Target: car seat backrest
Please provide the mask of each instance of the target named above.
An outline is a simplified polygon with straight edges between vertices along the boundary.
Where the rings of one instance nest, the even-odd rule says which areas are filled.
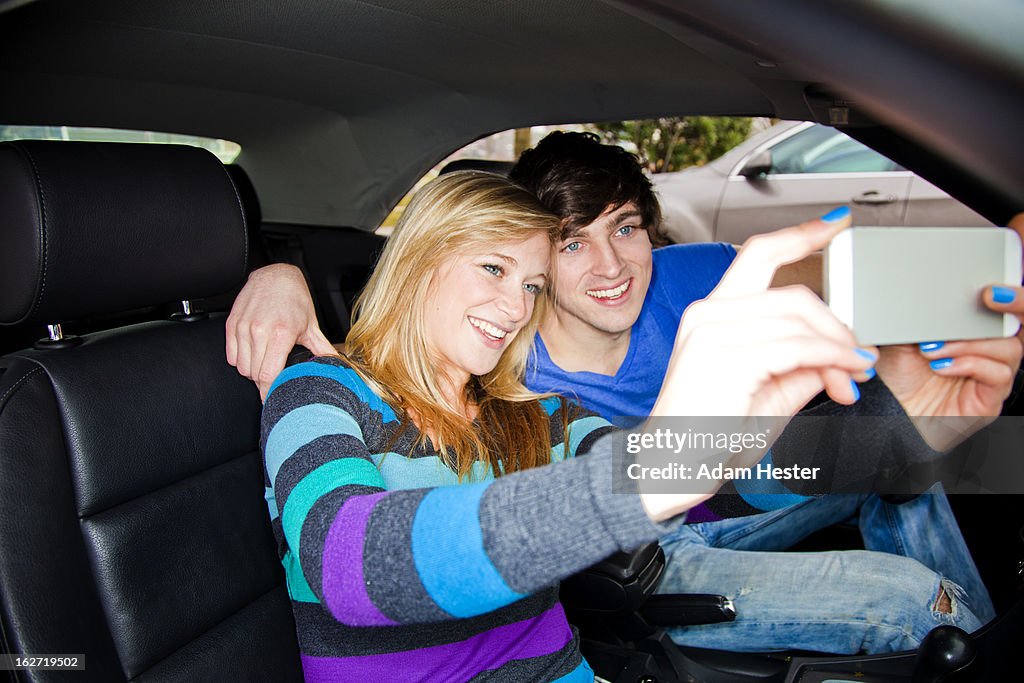
[[[85,672],[73,672],[74,681],[302,680],[293,621],[267,513],[258,443],[259,399],[254,387],[224,362],[224,317],[194,314],[66,339],[2,357],[0,380],[0,644],[7,653],[85,655]],[[96,143],[12,142],[0,146],[0,324],[45,324],[219,294],[238,285],[246,272],[246,225],[235,188],[219,162],[207,152],[187,147]],[[17,671],[13,680],[65,680],[66,672]]]

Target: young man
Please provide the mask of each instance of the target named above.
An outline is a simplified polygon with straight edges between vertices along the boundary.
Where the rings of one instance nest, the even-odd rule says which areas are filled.
[[[668,593],[691,592],[724,594],[734,600],[738,615],[734,622],[671,629],[672,638],[685,645],[736,650],[803,649],[836,652],[882,652],[913,647],[932,626],[952,622],[970,631],[991,618],[993,609],[942,493],[921,496],[903,505],[891,505],[872,495],[805,498],[780,489],[717,497],[691,513],[688,526],[661,541],[670,560],[660,590]],[[536,342],[537,354],[525,377],[531,389],[567,394],[607,418],[647,415],[657,396],[684,309],[713,290],[736,253],[729,244],[681,245],[652,251],[652,239],[660,219],[657,201],[635,157],[583,133],[554,133],[523,155],[510,175],[564,221],[563,237],[554,259],[552,301]],[[927,353],[905,348],[888,349],[878,363],[879,372],[893,381],[899,401],[918,414],[997,414],[1021,359],[1020,343],[1010,340],[950,344]],[[318,330],[304,282],[297,270],[279,267],[254,274],[228,319],[228,359],[265,388],[281,368],[293,342],[301,343],[316,353],[334,352]],[[869,552],[779,553],[815,530],[846,520],[858,520]],[[900,409],[881,382],[869,382],[864,399],[885,411]],[[839,210],[825,219],[848,221],[848,210]],[[918,409],[925,402],[933,413]]]

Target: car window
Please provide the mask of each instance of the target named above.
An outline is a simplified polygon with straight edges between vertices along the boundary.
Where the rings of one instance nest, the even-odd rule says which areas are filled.
[[[144,143],[167,144],[182,144],[204,148],[213,153],[223,164],[229,164],[237,158],[241,151],[240,145],[232,141],[198,136],[152,131],[128,130],[87,127],[57,126],[0,125],[0,141],[25,139]]]
[[[900,170],[897,164],[836,129],[819,125],[814,125],[782,141],[772,148],[772,174],[879,172]]]

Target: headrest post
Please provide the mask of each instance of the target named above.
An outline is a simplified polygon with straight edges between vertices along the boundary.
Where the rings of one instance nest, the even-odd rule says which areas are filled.
[[[180,300],[181,311],[172,314],[171,318],[178,321],[191,322],[206,319],[209,315],[200,309],[193,306],[190,300]]]
[[[53,324],[47,324],[48,338],[40,339],[33,344],[34,348],[41,349],[61,349],[73,347],[82,343],[82,338],[74,335],[64,336],[60,322]]]

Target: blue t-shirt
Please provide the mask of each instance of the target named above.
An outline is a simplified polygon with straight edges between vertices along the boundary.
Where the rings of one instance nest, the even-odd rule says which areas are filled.
[[[646,417],[652,409],[664,379],[680,320],[688,305],[707,296],[717,284],[735,257],[735,248],[725,243],[702,243],[670,246],[653,251],[652,277],[640,315],[632,329],[628,351],[615,376],[584,371],[568,372],[554,364],[540,336],[536,337],[535,350],[526,373],[526,387],[538,392],[551,392],[574,398],[585,407],[612,421],[617,417]]]
[[[544,393],[551,392],[574,398],[583,406],[622,427],[632,426],[650,414],[666,373],[681,317],[690,304],[707,296],[718,283],[737,254],[732,245],[721,243],[701,243],[670,246],[653,251],[652,278],[641,313],[631,332],[629,349],[617,373],[613,376],[583,371],[567,372],[556,365],[551,359],[541,337],[537,335],[524,383],[532,390]],[[805,499],[773,479],[738,480],[722,489],[741,496],[718,496],[690,511],[688,522],[702,522],[786,507]],[[771,451],[763,462],[771,463]]]

